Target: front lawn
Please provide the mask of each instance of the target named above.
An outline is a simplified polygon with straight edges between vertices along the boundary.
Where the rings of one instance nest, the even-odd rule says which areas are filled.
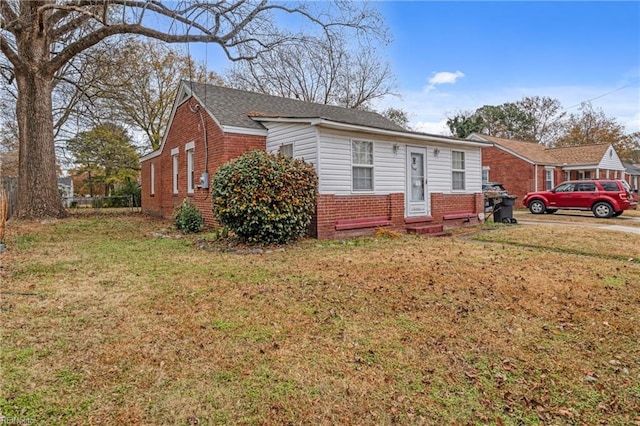
[[[332,242],[308,240],[282,250],[242,255],[201,250],[191,237],[176,238],[175,232],[160,231],[168,224],[139,215],[70,218],[46,223],[9,222],[7,250],[0,255],[1,376],[0,411],[5,417],[40,424],[212,425],[217,424],[600,424],[624,425],[640,423],[640,266],[637,239],[621,240],[618,233],[594,230],[584,235],[558,235],[555,227],[540,227],[531,235],[524,226],[488,226],[479,234],[439,240],[404,235],[401,239],[371,238]],[[604,246],[616,256],[599,256]]]

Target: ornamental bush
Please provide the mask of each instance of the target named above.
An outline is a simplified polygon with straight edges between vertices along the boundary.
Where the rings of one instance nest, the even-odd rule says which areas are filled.
[[[292,241],[304,235],[310,223],[315,207],[316,199],[317,177],[313,166],[303,161],[255,150],[228,162],[218,169],[212,181],[212,193],[213,213],[219,223],[233,231],[241,241],[254,244],[280,244]]]
[[[174,213],[174,223],[177,229],[181,230],[188,233],[196,233],[200,231],[204,223],[201,212],[198,210],[196,206],[191,203],[189,198],[185,198],[181,204],[176,209]]]

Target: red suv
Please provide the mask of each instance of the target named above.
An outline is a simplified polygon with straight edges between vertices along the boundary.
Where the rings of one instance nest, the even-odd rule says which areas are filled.
[[[638,203],[634,198],[631,188],[626,181],[619,180],[581,180],[564,182],[550,191],[530,192],[525,195],[523,203],[533,214],[554,213],[559,209],[582,210],[591,210],[596,218],[606,218],[618,216],[625,210],[635,209]]]

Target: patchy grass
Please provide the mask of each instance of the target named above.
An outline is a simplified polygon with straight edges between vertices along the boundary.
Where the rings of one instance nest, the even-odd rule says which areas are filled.
[[[640,316],[640,263],[599,257],[598,250],[638,257],[637,242],[621,242],[618,234],[595,230],[577,235],[559,234],[559,228],[499,226],[480,234],[481,242],[466,236],[454,239],[431,239],[409,236],[321,242],[310,239],[279,252],[245,255],[200,250],[191,238],[158,238],[153,235],[168,224],[136,215],[71,218],[47,223],[8,223],[7,251],[1,255],[2,377],[0,407],[1,414],[44,424],[593,424],[632,424],[640,422]]]
[[[475,234],[472,238],[478,241],[503,243],[525,248],[534,248],[549,252],[573,254],[587,256],[594,258],[607,258],[625,261],[640,262],[640,237],[636,234],[588,228],[566,227],[546,225],[538,226],[494,226],[494,231]]]

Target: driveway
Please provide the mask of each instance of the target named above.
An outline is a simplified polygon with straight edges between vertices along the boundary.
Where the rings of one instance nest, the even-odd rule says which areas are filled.
[[[576,212],[555,213],[553,216],[545,215],[540,217],[524,211],[518,211],[513,213],[519,224],[528,225],[570,226],[574,227],[599,229],[630,233],[640,235],[640,217],[630,216],[626,217],[622,216],[616,218],[606,219],[606,221],[611,221],[611,224],[604,223],[600,220],[586,213]]]

